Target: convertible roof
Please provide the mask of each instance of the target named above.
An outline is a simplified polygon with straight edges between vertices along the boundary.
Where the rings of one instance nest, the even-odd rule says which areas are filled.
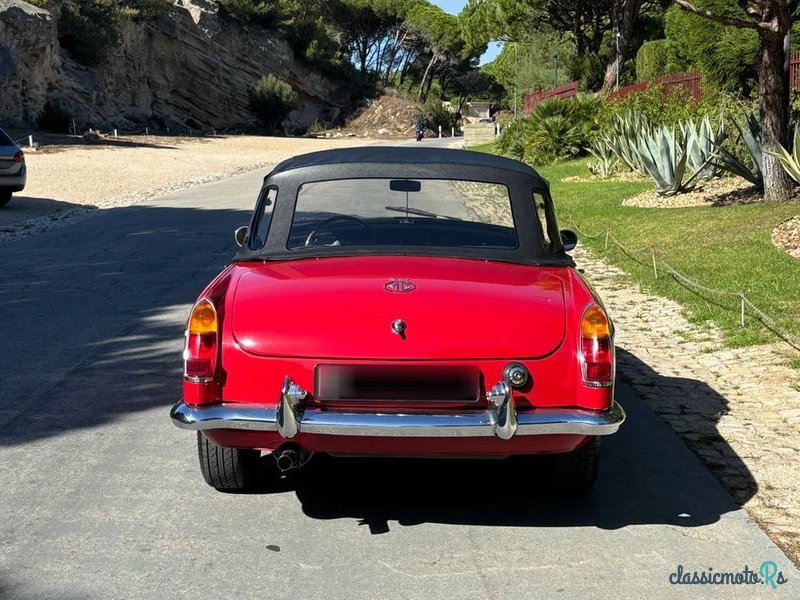
[[[270,176],[305,167],[351,164],[434,164],[473,167],[480,166],[510,171],[535,178],[546,184],[545,180],[531,167],[519,161],[487,153],[463,150],[412,146],[408,147],[394,146],[379,146],[378,145],[325,150],[296,156],[281,162],[271,171]]]

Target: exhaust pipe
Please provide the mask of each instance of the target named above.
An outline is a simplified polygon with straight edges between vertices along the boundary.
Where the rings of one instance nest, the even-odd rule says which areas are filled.
[[[278,469],[283,473],[298,469],[306,464],[310,459],[313,454],[299,447],[282,447],[278,449],[273,453],[275,458]]]
[[[280,471],[284,473],[299,467],[299,454],[294,450],[288,449],[279,452],[276,456],[277,465]]]

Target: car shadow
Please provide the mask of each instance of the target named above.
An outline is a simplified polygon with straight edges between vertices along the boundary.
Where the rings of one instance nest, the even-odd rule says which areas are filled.
[[[29,196],[15,192],[8,204],[0,208],[0,233],[10,226],[31,219],[43,217],[49,217],[55,220],[63,218],[69,213],[62,212],[78,208],[82,212],[88,213],[98,210],[94,205],[85,205],[49,198]],[[20,226],[24,229],[30,225],[26,224]]]
[[[743,505],[754,496],[758,489],[758,485],[749,469],[720,432],[718,426],[720,419],[729,412],[729,401],[707,383],[688,378],[660,375],[648,364],[631,352],[617,348],[618,372],[657,415],[690,446],[739,504]]]
[[[748,484],[749,493],[734,500],[690,449],[624,382],[617,383],[617,398],[627,412],[627,420],[618,433],[603,439],[601,469],[594,490],[584,498],[569,499],[557,496],[552,485],[553,462],[546,458],[513,458],[506,460],[439,460],[326,457],[296,481],[293,488],[307,516],[318,519],[352,518],[369,527],[372,533],[386,533],[392,520],[403,527],[428,522],[477,525],[550,527],[589,526],[610,529],[646,524],[667,524],[682,527],[694,527],[716,522],[725,514],[737,510],[758,488],[743,462],[728,447],[728,455],[737,465],[738,476]],[[726,401],[703,382],[654,376],[665,394],[674,385],[676,403],[691,388],[694,393],[713,399],[721,409]],[[707,415],[709,421],[698,428],[705,430],[716,422],[714,415]],[[626,365],[632,355],[620,349]]]

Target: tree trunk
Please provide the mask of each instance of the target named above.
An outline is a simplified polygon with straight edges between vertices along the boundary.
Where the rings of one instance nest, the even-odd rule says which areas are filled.
[[[791,199],[793,192],[792,182],[777,158],[769,154],[777,149],[778,143],[789,149],[788,105],[789,101],[789,83],[788,74],[783,67],[786,57],[784,47],[784,33],[761,31],[761,48],[758,67],[759,78],[760,116],[762,131],[763,164],[762,169],[764,180],[764,200],[773,201]]]
[[[424,101],[424,91],[426,82],[427,82],[430,71],[434,64],[436,59],[436,54],[433,52],[431,58],[424,73],[419,89],[418,94],[418,101]]]
[[[615,88],[618,74],[621,70],[624,63],[628,58],[633,39],[635,26],[640,12],[642,0],[617,0],[614,4],[614,14],[621,14],[622,20],[615,19],[611,41],[611,53],[603,85],[603,90],[609,90]]]

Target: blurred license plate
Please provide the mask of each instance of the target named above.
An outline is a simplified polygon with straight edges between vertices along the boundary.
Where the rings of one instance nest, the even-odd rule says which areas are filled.
[[[325,364],[316,366],[315,379],[316,399],[323,401],[382,401],[477,402],[480,392],[480,372],[478,368],[469,366],[405,365],[347,365]]]

